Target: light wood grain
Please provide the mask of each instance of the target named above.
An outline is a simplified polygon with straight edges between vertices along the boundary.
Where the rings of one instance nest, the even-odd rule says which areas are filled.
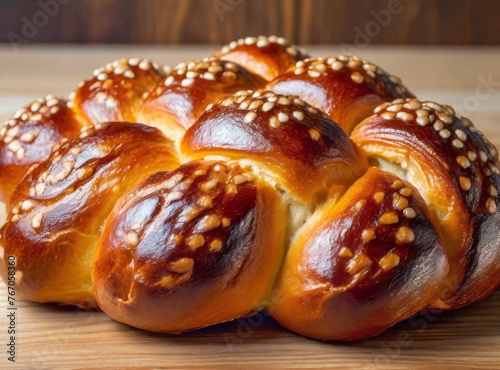
[[[151,334],[114,322],[101,312],[95,311],[88,312],[67,308],[17,301],[17,362],[15,368],[68,368],[127,368],[140,369],[161,368],[236,369],[273,368],[386,369],[491,369],[500,368],[500,290],[487,300],[453,312],[430,314],[399,324],[377,337],[352,344],[322,343],[306,339],[282,329],[270,319],[261,317],[233,322],[178,336]],[[203,47],[155,48],[112,48],[84,47],[29,48],[16,55],[7,47],[0,47],[0,119],[5,119],[17,109],[31,99],[53,92],[66,95],[96,67],[117,57],[134,55],[147,56],[162,63],[173,64],[189,58],[197,58],[208,54],[214,49]],[[457,106],[474,95],[481,76],[492,75],[494,80],[500,82],[500,49],[468,49],[370,48],[363,51],[363,55],[402,77],[408,86],[421,97],[437,100]],[[476,109],[466,112],[496,145],[500,148],[500,87],[496,86],[488,97],[479,101]],[[0,283],[0,349],[7,346],[7,302],[5,285]],[[329,55],[338,53],[340,49],[332,47],[318,47],[310,49],[316,55]],[[13,368],[3,348],[0,353],[0,368]],[[6,215],[0,205],[0,222]]]

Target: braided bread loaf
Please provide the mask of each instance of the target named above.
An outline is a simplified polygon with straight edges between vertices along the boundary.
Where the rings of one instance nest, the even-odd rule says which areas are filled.
[[[2,277],[7,280],[7,256],[14,256],[17,264],[17,290],[25,299],[91,308],[97,306],[114,319],[138,328],[160,332],[177,333],[231,320],[265,309],[283,326],[308,337],[326,340],[355,340],[375,335],[428,306],[455,309],[489,296],[500,282],[500,214],[497,210],[500,184],[498,152],[465,117],[459,117],[451,107],[416,99],[399,80],[373,64],[354,57],[309,58],[306,52],[277,37],[240,39],[223,48],[212,57],[163,69],[147,60],[125,58],[100,68],[66,100],[50,96],[36,101],[16,113],[0,133],[0,195],[7,202],[8,218],[1,231]]]

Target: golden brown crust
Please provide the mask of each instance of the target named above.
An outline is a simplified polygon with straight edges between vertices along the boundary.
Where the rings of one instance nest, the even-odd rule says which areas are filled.
[[[324,340],[354,340],[375,335],[424,308],[437,295],[446,276],[448,266],[440,238],[428,216],[425,204],[415,188],[395,176],[376,169],[371,169],[353,185],[337,204],[331,203],[315,214],[300,232],[289,251],[275,289],[276,297],[269,309],[274,318],[286,327],[303,335]]]
[[[78,135],[81,128],[85,127],[84,123],[68,108],[65,100],[49,95],[49,96],[35,100],[14,114],[12,118],[7,121],[0,132],[0,201],[7,203],[15,187],[22,179],[31,167],[48,157],[52,150],[61,140],[72,138]]]
[[[158,65],[147,59],[131,58],[122,58],[94,71],[94,77],[81,83],[79,87],[71,96],[71,105],[79,116],[87,118],[90,123],[95,124],[104,122],[117,121],[137,122],[137,114],[147,94],[152,90],[165,74]]]
[[[17,293],[30,300],[94,307],[94,292],[103,310],[116,320],[147,330],[175,333],[242,317],[265,306],[284,259],[284,250],[291,244],[274,296],[266,308],[288,329],[314,338],[330,340],[355,340],[376,334],[428,305],[451,310],[484,298],[500,286],[500,221],[499,202],[500,176],[498,152],[466,118],[457,117],[451,107],[404,98],[414,97],[397,78],[358,57],[307,58],[307,54],[282,38],[258,36],[237,40],[222,48],[214,57],[162,70],[155,63],[137,58],[117,60],[95,71],[92,79],[81,83],[68,102],[50,97],[36,101],[17,113],[0,132],[0,199],[8,200],[8,221],[0,231],[0,255],[17,257]],[[395,172],[397,176],[369,168],[367,157],[375,166]],[[181,152],[184,165],[180,166],[173,145]],[[6,279],[5,260],[0,265],[0,276]],[[151,127],[122,121],[143,122]]]
[[[65,143],[30,173],[16,189],[10,204],[7,222],[3,228],[1,241],[5,256],[15,256],[17,265],[16,293],[30,300],[40,302],[56,302],[88,308],[95,305],[90,272],[90,264],[94,247],[104,221],[119,197],[152,173],[175,168],[178,164],[168,140],[156,129],[141,125],[124,123],[110,123],[99,125],[83,133],[81,137]]]
[[[380,67],[370,62],[354,56],[341,55],[337,57],[321,58],[311,58],[297,62],[293,68],[277,77],[268,84],[267,89],[279,94],[289,94],[298,95],[306,102],[320,109],[325,112],[348,133],[361,121],[372,114],[374,108],[384,102],[391,101],[397,98],[409,98],[414,96],[406,88],[398,77],[388,74]]]
[[[138,120],[161,129],[164,134],[173,139],[180,139],[185,132],[198,118],[208,106],[227,96],[244,89],[257,89],[263,87],[266,82],[259,77],[254,75],[235,63],[218,60],[214,58],[206,58],[200,61],[178,64],[151,92],[141,108]]]
[[[175,333],[242,317],[255,310],[270,292],[283,255],[284,208],[275,190],[234,165],[218,162],[190,162],[169,173],[159,173],[151,177],[119,202],[107,222],[97,248],[93,265],[96,298],[102,310],[115,319],[133,326],[153,331]]]
[[[484,233],[485,227],[491,229],[498,224],[498,187],[499,175],[498,152],[472,125],[468,119],[457,117],[451,107],[445,106],[432,102],[420,102],[414,99],[408,100],[403,99],[381,105],[375,110],[376,114],[366,120],[353,132],[352,139],[372,158],[382,158],[403,167],[406,173],[419,188],[430,207],[434,221],[440,228],[445,239],[448,258],[451,268],[447,283],[441,295],[444,302],[435,302],[439,307],[454,308],[484,297],[484,291],[490,292],[498,286],[499,280],[498,273],[500,240],[494,241]],[[474,291],[461,286],[473,277],[476,284],[480,283],[483,287]],[[463,297],[452,297],[456,293]]]
[[[268,81],[283,73],[298,61],[307,58],[308,54],[302,49],[293,45],[285,39],[281,37],[272,36],[268,37],[264,36],[248,37],[234,41],[224,47],[214,55],[220,59],[230,61],[241,65],[248,70],[260,76]]]
[[[181,146],[181,152],[185,159],[201,159],[209,155],[225,156],[234,160],[246,160],[266,171],[271,179],[301,202],[306,203],[310,202],[315,194],[336,184],[348,186],[366,170],[367,166],[364,159],[344,132],[333,122],[321,112],[305,103],[295,96],[286,96],[264,91],[242,91],[219,102],[203,114],[184,136]]]

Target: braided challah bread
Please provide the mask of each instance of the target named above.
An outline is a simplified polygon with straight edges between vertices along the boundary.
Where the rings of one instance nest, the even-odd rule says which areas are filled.
[[[312,58],[280,37],[261,37],[236,40],[208,58],[163,68],[146,59],[121,59],[97,70],[67,100],[49,96],[18,111],[2,130],[0,141],[0,196],[7,202],[8,218],[1,231],[1,276],[7,280],[7,257],[15,258],[17,291],[27,300],[100,308],[115,320],[150,331],[177,333],[240,318],[265,308],[282,326],[306,336],[324,340],[354,340],[372,336],[427,307],[455,309],[489,296],[500,283],[500,214],[497,210],[500,184],[498,152],[466,117],[459,117],[451,107],[417,99],[395,78],[377,66],[354,56]]]

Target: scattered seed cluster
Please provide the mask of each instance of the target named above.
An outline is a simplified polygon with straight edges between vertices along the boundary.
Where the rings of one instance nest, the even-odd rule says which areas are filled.
[[[256,119],[261,112],[266,113],[269,115],[268,124],[272,128],[277,129],[291,120],[297,122],[303,122],[306,118],[307,113],[325,115],[317,109],[309,105],[299,98],[294,96],[279,95],[271,92],[262,90],[256,91],[249,91],[238,91],[235,95],[227,97],[216,103],[222,106],[227,107],[233,106],[237,109],[247,111],[244,120],[247,123],[251,123]],[[308,130],[310,138],[314,141],[321,140],[321,134],[318,129],[312,128]],[[208,105],[207,110],[211,109],[213,105]]]
[[[0,140],[6,147],[9,153],[16,156],[19,161],[24,158],[26,151],[25,145],[32,144],[40,134],[40,128],[36,127],[51,120],[60,112],[65,108],[66,102],[52,95],[49,95],[44,98],[40,98],[16,112],[12,118],[7,121],[0,131]],[[23,128],[27,124],[34,128],[27,131]]]
[[[41,168],[39,173],[33,175],[34,165],[28,172],[28,176],[26,181],[30,184],[28,196],[25,200],[21,200],[12,210],[11,215],[11,221],[15,223],[19,221],[24,211],[26,213],[32,210],[37,202],[42,198],[47,195],[47,191],[52,187],[57,186],[64,181],[71,180],[63,186],[73,191],[79,187],[81,183],[87,180],[94,175],[97,164],[96,162],[88,161],[82,162],[79,158],[86,143],[80,143],[80,146],[71,146],[67,139],[63,139],[54,149],[47,161],[45,169]],[[31,226],[36,231],[41,229],[44,216],[43,211],[32,215]],[[101,145],[97,147],[94,147],[94,151],[99,151],[101,157],[111,154],[112,149],[108,146]],[[86,132],[90,133],[96,130],[92,128]],[[47,209],[44,205],[41,209]]]
[[[475,177],[474,168],[479,168],[489,181],[486,200],[484,204],[486,212],[492,214],[496,212],[496,199],[498,191],[491,176],[500,174],[498,166],[498,152],[494,146],[485,139],[483,134],[478,131],[466,117],[459,118],[451,107],[427,101],[421,102],[415,99],[397,99],[392,102],[382,104],[375,109],[374,113],[386,120],[398,120],[428,128],[436,133],[443,144],[450,147],[455,156],[454,167],[453,171],[456,175],[457,184],[460,188],[465,198],[475,184]]]
[[[132,58],[122,58],[93,71],[94,78],[90,80],[80,82],[79,87],[80,89],[86,86],[85,89],[91,92],[98,91],[91,98],[100,104],[104,103],[109,108],[116,108],[118,104],[112,93],[117,91],[117,89],[121,87],[129,90],[133,87],[133,83],[137,84],[145,73],[149,73],[157,79],[164,75],[164,72],[160,70],[160,66],[148,59]],[[76,93],[74,92],[69,95],[69,104],[70,108],[74,106],[73,100],[75,99]],[[163,67],[163,70],[170,71],[170,67]],[[128,92],[129,96],[133,92]],[[147,95],[147,92],[142,94]]]
[[[332,72],[339,72],[341,71],[349,73],[352,81],[357,84],[371,84],[382,83],[384,90],[388,90],[392,87],[397,95],[407,95],[409,93],[399,77],[386,73],[382,68],[368,61],[363,60],[355,56],[341,55],[337,57],[321,58],[310,58],[303,60],[297,62],[293,71],[294,75],[299,76],[306,74],[313,79],[325,76]]]
[[[231,167],[225,164],[215,162],[210,164],[204,164],[192,171],[174,171],[170,177],[161,182],[161,195],[163,199],[162,209],[167,209],[173,202],[184,202],[180,210],[171,212],[178,212],[175,217],[175,226],[169,238],[174,247],[181,251],[183,256],[169,262],[166,275],[159,280],[156,285],[168,289],[190,279],[193,272],[195,257],[200,255],[200,249],[209,254],[220,252],[224,245],[229,229],[235,221],[225,215],[226,210],[221,206],[222,199],[230,199],[240,192],[240,187],[251,184],[254,180],[253,176],[244,172],[238,167]],[[157,221],[149,219],[132,224],[125,233],[125,245],[129,248],[136,248],[142,239],[146,237],[148,232],[148,225]],[[134,195],[135,199],[141,199],[143,193],[150,194],[147,186]],[[153,188],[159,189],[156,183]],[[148,273],[145,269],[144,274]]]
[[[293,57],[297,57],[301,55],[308,55],[303,49],[291,44],[291,43],[284,38],[275,36],[268,36],[249,37],[243,38],[236,41],[233,41],[221,49],[221,53],[225,54],[241,46],[246,45],[254,45],[260,48],[265,48],[271,45],[278,45],[282,47],[289,55]]]
[[[242,77],[242,73],[246,71],[241,67],[231,62],[222,61],[212,57],[210,58],[205,58],[200,61],[194,61],[185,63],[181,63],[174,67],[174,69],[163,81],[163,85],[168,87],[172,85],[180,85],[184,87],[191,87],[197,79],[227,83],[232,83]],[[157,93],[162,93],[161,85],[157,89]]]
[[[384,207],[389,204],[393,206],[381,213],[375,223],[376,226],[365,228],[361,234],[361,244],[364,245],[377,238],[377,228],[387,225],[393,225],[397,228],[394,234],[395,244],[400,246],[407,245],[415,241],[416,236],[414,230],[405,224],[417,217],[417,212],[410,206],[410,202],[413,192],[411,188],[405,186],[402,181],[397,180],[392,183],[391,188],[392,192],[388,193],[381,190],[375,192],[372,197],[377,206]],[[373,263],[372,259],[361,251],[355,254],[349,247],[342,247],[339,252],[339,257],[349,259],[345,268],[345,272],[351,275],[355,275]],[[391,250],[378,260],[379,271],[376,275],[389,271],[398,266],[400,262],[400,256],[393,250]],[[354,209],[358,212],[363,210],[367,204],[367,198],[359,201],[354,205]]]

